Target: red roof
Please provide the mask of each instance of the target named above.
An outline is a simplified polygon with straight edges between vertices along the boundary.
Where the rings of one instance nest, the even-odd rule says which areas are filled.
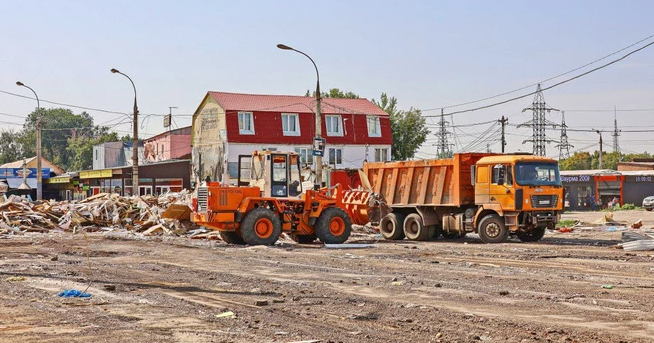
[[[240,111],[274,112],[279,113],[283,112],[300,113],[314,112],[315,108],[315,98],[303,96],[246,94],[238,93],[216,92],[212,91],[208,92],[225,110]],[[344,98],[323,98],[321,109],[323,114],[342,114],[346,113],[359,114],[365,114],[383,116],[389,115],[377,106],[365,98],[354,99]]]

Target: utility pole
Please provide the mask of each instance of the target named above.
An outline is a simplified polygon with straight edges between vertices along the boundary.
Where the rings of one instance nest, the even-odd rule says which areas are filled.
[[[618,153],[619,159],[620,161],[621,159],[620,149],[619,142],[620,130],[618,129],[617,118],[617,109],[614,105],[614,130],[612,134],[613,138],[613,151],[614,153]]]
[[[283,44],[277,44],[277,48],[284,50],[290,50],[301,54],[308,58],[312,63],[316,72],[317,77],[315,98],[316,104],[316,112],[315,123],[316,127],[314,141],[314,146],[318,145],[320,149],[316,149],[314,147],[314,157],[316,176],[314,187],[315,190],[319,190],[322,186],[322,167],[325,142],[325,139],[321,137],[322,133],[321,103],[322,99],[320,91],[319,74],[316,64],[310,56],[303,52]],[[321,152],[316,154],[317,150]]]
[[[599,144],[599,168],[600,170],[603,169],[603,150],[602,135],[601,131],[597,130],[595,131],[600,135]]]
[[[137,95],[137,91],[135,85],[130,77],[127,75],[112,67],[111,72],[123,75],[129,80],[133,87],[134,93],[133,118],[133,136],[132,159],[132,196],[138,196],[139,194],[138,151],[138,116]]]
[[[439,159],[452,157],[452,152],[449,147],[448,138],[449,133],[446,128],[448,123],[445,121],[443,108],[441,110],[441,116],[439,124],[439,130],[437,136],[438,136],[437,153],[437,157]]]
[[[559,160],[566,159],[570,157],[570,148],[575,147],[568,142],[567,130],[567,126],[565,122],[565,118],[564,111],[561,111],[562,115],[561,132],[560,141],[558,145],[555,146],[559,148]]]
[[[551,125],[555,128],[557,124],[547,120],[545,115],[551,111],[559,111],[559,110],[548,106],[545,102],[540,83],[538,84],[534,99],[531,107],[523,109],[523,113],[528,110],[533,112],[533,117],[531,121],[518,125],[518,128],[523,126],[528,127],[532,127],[533,131],[532,138],[524,141],[523,144],[527,142],[533,142],[533,154],[539,156],[546,156],[546,151],[545,144],[554,141],[546,137],[545,129],[547,125]]]
[[[169,131],[170,133],[172,126],[172,109],[176,109],[179,107],[175,107],[169,106],[169,110],[168,121],[164,120],[164,126],[167,122]]]
[[[505,146],[507,145],[505,137],[505,127],[507,123],[508,125],[508,118],[505,118],[503,115],[501,119],[501,120],[497,121],[501,124],[501,152],[504,153],[505,153]]]

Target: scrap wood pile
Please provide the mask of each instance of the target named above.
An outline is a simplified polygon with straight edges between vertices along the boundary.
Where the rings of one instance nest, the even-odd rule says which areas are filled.
[[[103,228],[122,228],[135,232],[141,232],[146,235],[158,232],[180,234],[184,233],[192,226],[189,220],[190,210],[190,193],[185,190],[177,193],[170,193],[159,196],[142,196],[124,197],[117,194],[101,193],[80,201],[47,201],[31,202],[21,197],[11,196],[0,204],[0,234],[14,234],[24,232],[48,232],[52,230],[76,231],[81,230],[93,231]],[[176,216],[164,218],[163,213],[174,203]],[[180,212],[180,208],[189,210]]]

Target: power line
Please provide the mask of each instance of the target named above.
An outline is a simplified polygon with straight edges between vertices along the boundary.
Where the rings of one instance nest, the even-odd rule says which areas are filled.
[[[590,70],[547,87],[541,89],[541,91],[548,90],[569,82],[597,71],[607,67],[620,61],[635,53],[640,51],[654,44],[654,42],[652,42],[642,47],[632,51],[625,55],[617,59],[603,65]],[[502,101],[487,105],[465,110],[455,111],[446,114],[451,115],[465,113],[493,107],[511,102],[528,97],[537,93],[538,92],[532,92],[527,94],[515,97]],[[430,116],[422,116],[425,117],[432,117]]]
[[[596,63],[609,57],[628,49],[652,38],[654,35],[651,35],[634,43],[619,50],[613,52],[605,56],[593,61],[571,70],[538,82],[537,83],[526,86],[510,91],[499,94],[481,99],[453,105],[443,107],[439,107],[423,110],[423,112],[433,111],[439,109],[447,109],[467,105],[484,101],[492,99],[513,93],[526,89],[532,88],[538,84],[542,84],[565,75],[572,73],[579,70]]]

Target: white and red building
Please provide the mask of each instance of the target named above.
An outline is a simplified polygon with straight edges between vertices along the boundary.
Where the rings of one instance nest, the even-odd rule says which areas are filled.
[[[194,173],[203,178],[209,176],[214,180],[219,179],[223,172],[221,158],[226,155],[230,177],[237,177],[238,155],[249,155],[255,150],[296,151],[307,166],[313,164],[312,144],[315,133],[315,98],[302,96],[242,94],[222,92],[208,92],[195,112],[193,118],[191,143],[193,147],[192,156]],[[322,136],[326,141],[325,155],[322,162],[327,166],[338,169],[347,168],[361,168],[364,161],[390,161],[392,140],[391,128],[389,115],[367,99],[322,98]]]

